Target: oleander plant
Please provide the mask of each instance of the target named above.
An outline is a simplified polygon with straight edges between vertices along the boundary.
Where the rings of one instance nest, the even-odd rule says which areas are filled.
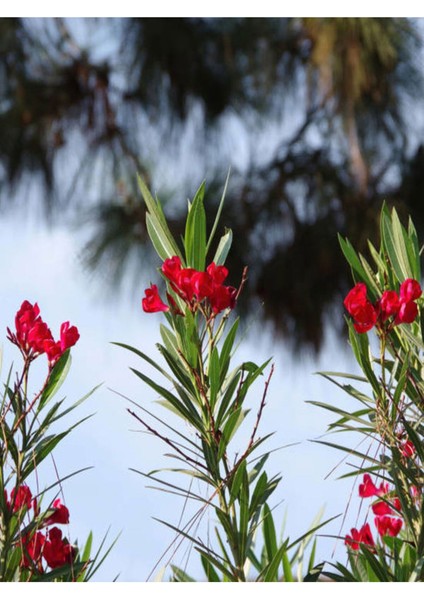
[[[169,466],[163,472],[143,473],[157,485],[198,505],[198,510],[184,523],[163,522],[175,532],[175,541],[186,539],[198,553],[207,581],[420,581],[424,579],[423,430],[424,384],[422,378],[423,339],[420,252],[416,231],[410,219],[406,230],[395,211],[382,206],[379,249],[369,242],[370,260],[356,253],[349,241],[340,237],[341,248],[351,268],[355,285],[344,299],[350,343],[361,374],[325,372],[321,374],[351,396],[360,406],[351,413],[333,404],[312,403],[337,415],[328,433],[349,433],[357,437],[351,448],[333,441],[319,441],[347,455],[349,470],[342,476],[359,478],[359,497],[370,500],[365,521],[345,533],[346,562],[316,559],[316,532],[330,522],[315,523],[297,540],[276,536],[282,527],[275,522],[272,508],[281,474],[271,475],[265,470],[269,453],[260,449],[269,436],[262,433],[260,425],[274,368],[270,361],[234,363],[240,324],[235,310],[249,271],[231,275],[238,285],[226,285],[229,275],[225,262],[233,237],[228,228],[214,245],[223,198],[211,231],[207,234],[203,184],[188,207],[186,225],[181,245],[172,236],[159,201],[152,197],[143,182],[139,182],[147,210],[146,221],[151,241],[161,261],[157,280],[147,288],[141,305],[146,313],[163,313],[164,323],[160,325],[161,340],[157,345],[160,363],[138,349],[121,344],[151,366],[158,375],[154,379],[134,367],[133,372],[158,395],[159,404],[172,412],[182,424],[172,425],[155,410],[134,402],[137,409],[129,409],[135,420],[167,446]],[[193,581],[189,573],[172,564],[172,581]],[[198,534],[199,523],[207,512],[209,527],[206,535]],[[256,417],[248,423],[247,416],[256,397]],[[166,474],[181,475],[178,484]],[[258,391],[257,383],[262,381],[262,391]]]
[[[62,502],[62,482],[73,474],[58,480],[56,468],[52,482],[41,482],[38,476],[38,466],[49,457],[54,461],[53,452],[62,439],[70,433],[83,419],[72,426],[51,434],[52,426],[57,429],[60,419],[75,409],[83,399],[65,408],[63,400],[56,400],[55,396],[63,382],[70,367],[70,349],[80,339],[78,329],[67,321],[61,325],[59,338],[55,340],[48,325],[41,319],[39,305],[25,300],[17,312],[15,319],[15,330],[7,329],[7,339],[18,348],[22,359],[19,371],[13,380],[11,368],[3,390],[0,409],[0,581],[37,582],[59,581],[66,582],[89,580],[107,555],[100,557],[101,546],[93,558],[89,557],[92,551],[92,533],[82,547],[68,538],[70,527],[70,509]],[[35,361],[44,361],[45,379],[40,390],[34,391],[31,384],[32,369]]]
[[[404,227],[395,209],[382,205],[379,244],[369,243],[369,257],[357,253],[349,240],[339,237],[342,251],[352,271],[353,285],[344,300],[349,340],[357,366],[356,373],[323,372],[335,401],[310,403],[332,415],[327,437],[316,441],[344,454],[345,477],[351,477],[362,506],[354,521],[345,513],[346,531],[334,536],[335,516],[323,521],[321,514],[297,539],[291,540],[275,517],[281,473],[269,473],[268,433],[261,431],[274,369],[271,359],[259,365],[254,360],[236,361],[242,330],[236,307],[248,276],[247,265],[241,273],[230,273],[225,265],[232,242],[232,230],[220,227],[225,188],[210,232],[207,228],[203,183],[188,206],[185,228],[179,241],[173,236],[160,203],[140,179],[140,189],[146,208],[146,227],[159,260],[156,278],[145,290],[141,305],[144,312],[162,314],[156,357],[120,341],[115,344],[129,352],[138,364],[130,369],[154,393],[157,403],[132,400],[127,410],[138,425],[164,445],[166,465],[149,472],[133,469],[148,479],[150,486],[175,497],[176,515],[157,524],[173,531],[172,551],[184,544],[193,550],[203,574],[198,580],[213,582],[424,582],[424,457],[423,304],[420,245],[411,219]],[[38,466],[76,426],[57,432],[57,423],[80,403],[66,407],[54,398],[70,367],[70,350],[80,338],[76,327],[63,322],[57,341],[40,315],[39,306],[25,300],[16,315],[14,331],[7,329],[7,337],[20,351],[23,366],[13,380],[11,368],[3,390],[0,420],[0,581],[88,581],[112,548],[99,557],[105,540],[92,558],[92,534],[81,548],[69,535],[71,509],[63,504],[62,480],[43,483],[37,475]],[[195,582],[190,563],[173,561],[174,553],[166,561],[165,577],[174,582]],[[341,538],[345,559],[318,556],[317,539],[320,534]],[[46,378],[38,393],[31,389],[30,371],[35,360],[45,360]],[[347,393],[356,408],[344,409],[337,398]],[[49,433],[54,422],[56,433]]]

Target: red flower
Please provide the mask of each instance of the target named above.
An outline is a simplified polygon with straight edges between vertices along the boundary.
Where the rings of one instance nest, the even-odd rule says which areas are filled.
[[[56,342],[52,339],[44,341],[44,349],[47,355],[50,365],[53,365],[60,357],[62,353],[60,341]]]
[[[70,326],[68,321],[62,324],[61,329],[60,341],[55,342],[49,328],[39,315],[39,308],[37,304],[33,305],[27,301],[24,301],[15,318],[16,334],[13,334],[8,328],[8,338],[15,344],[19,346],[24,355],[33,358],[46,351],[51,366],[61,355],[66,349],[74,345],[80,336],[76,327]]]
[[[228,275],[228,270],[225,266],[221,265],[216,266],[213,261],[207,268],[207,272],[210,276],[216,285],[220,285],[224,282]]]
[[[54,526],[48,533],[48,541],[45,542],[43,550],[43,556],[50,568],[54,569],[62,566],[66,564],[71,564],[75,555],[75,549],[64,539],[62,539],[62,533],[60,529]]]
[[[203,299],[208,298],[213,294],[214,288],[213,279],[208,273],[204,272],[196,272],[192,275],[190,284],[194,294],[200,303]]]
[[[76,344],[76,343],[80,337],[77,327],[73,326],[70,326],[69,321],[62,323],[60,330],[60,345],[62,353],[69,348]]]
[[[29,537],[28,535],[21,538],[22,548],[21,566],[27,568],[33,567],[34,563],[38,571],[42,572],[43,570],[41,563],[42,554],[46,538],[41,532],[36,532]]]
[[[418,314],[418,308],[415,302],[411,301],[406,303],[401,304],[397,315],[395,320],[395,324],[408,323],[412,323],[416,318]]]
[[[363,483],[359,485],[359,496],[363,498],[370,497],[375,495],[378,496],[382,496],[388,492],[388,484],[384,483],[381,483],[379,488],[376,487],[371,478],[369,474],[364,474]]]
[[[60,499],[56,499],[53,503],[53,507],[54,511],[52,515],[45,520],[44,525],[61,524],[69,524],[69,511],[67,507],[63,505]]]
[[[422,295],[422,291],[420,285],[416,280],[412,279],[407,279],[401,284],[400,289],[400,301],[403,303],[407,303],[417,299]]]
[[[221,286],[216,286],[212,295],[210,298],[210,301],[213,313],[216,314],[228,308],[233,309],[235,305],[237,292],[236,288],[230,286],[226,286],[220,285]]]
[[[403,522],[400,518],[395,518],[385,514],[386,515],[376,516],[375,521],[376,526],[379,534],[382,537],[386,535],[393,537],[397,536],[401,528],[402,528]]]
[[[173,257],[165,260],[163,264],[161,269],[164,275],[173,283],[177,283],[178,275],[182,268],[181,263],[181,259],[177,256],[173,256]]]
[[[169,311],[169,307],[163,303],[159,295],[157,285],[151,285],[151,287],[145,290],[145,296],[142,300],[142,306],[144,311],[149,313],[158,312],[165,312]]]
[[[359,544],[363,543],[374,548],[375,544],[369,524],[365,523],[359,531],[353,527],[351,530],[351,535],[346,535],[345,540],[345,544],[349,546],[354,550],[359,550]]]
[[[400,306],[400,301],[398,296],[396,292],[392,291],[385,291],[382,296],[379,302],[380,314],[380,318],[383,322],[391,316],[395,315],[398,311]]]
[[[198,273],[195,269],[187,268],[180,271],[177,276],[177,280],[176,284],[178,289],[176,290],[179,295],[185,300],[190,303],[193,299],[195,291],[193,285],[193,276]]]
[[[29,487],[25,485],[22,485],[17,488],[13,488],[11,493],[10,502],[10,506],[13,512],[17,512],[26,506],[27,509],[31,509],[33,501],[32,494]]]
[[[41,319],[39,315],[39,308],[37,304],[32,305],[29,301],[24,301],[22,304],[15,317],[16,334],[13,334],[8,327],[8,337],[13,343],[19,347],[25,356],[30,356],[34,357],[44,352],[44,342],[52,337],[51,333],[47,325]]]
[[[414,300],[416,300],[423,294],[419,283],[413,279],[407,279],[401,284],[399,296],[400,300],[400,307],[395,320],[395,324],[406,323],[412,323],[416,318],[418,314],[418,308]]]
[[[378,516],[395,514],[392,509],[386,501],[380,500],[373,504],[372,507],[374,514]],[[399,498],[395,497],[389,499],[396,511],[400,511],[401,506]]]
[[[376,324],[378,315],[376,309],[367,299],[367,290],[364,283],[359,283],[346,295],[344,302],[345,308],[354,319],[354,328],[359,333],[363,333],[371,329]]]
[[[416,452],[416,450],[414,445],[408,438],[401,446],[401,453],[404,457],[409,458],[413,456]]]

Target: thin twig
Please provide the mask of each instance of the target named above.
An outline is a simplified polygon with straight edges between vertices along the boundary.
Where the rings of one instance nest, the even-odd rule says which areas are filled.
[[[181,450],[176,444],[153,428],[133,411],[127,407],[127,411],[147,429],[151,433],[163,441],[172,448],[188,462],[192,463],[198,468],[203,468],[207,473],[207,467],[190,457]]]

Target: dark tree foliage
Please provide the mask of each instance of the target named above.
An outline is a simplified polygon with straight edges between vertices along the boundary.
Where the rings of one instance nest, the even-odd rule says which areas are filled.
[[[419,60],[421,48],[420,22],[397,18],[235,19],[141,18],[137,19],[42,19],[36,20],[0,19],[0,182],[3,202],[14,197],[10,192],[35,179],[44,187],[46,215],[73,215],[81,223],[90,222],[96,229],[84,252],[88,265],[110,275],[114,284],[131,266],[140,282],[147,238],[142,205],[137,190],[135,172],[139,172],[166,203],[174,231],[181,234],[187,196],[192,196],[206,172],[208,184],[207,203],[211,218],[221,193],[229,164],[233,165],[223,223],[233,229],[235,246],[230,272],[241,273],[243,265],[250,265],[246,310],[256,310],[258,299],[263,300],[263,315],[277,335],[282,335],[297,348],[320,349],[326,325],[342,326],[340,304],[350,279],[337,243],[336,231],[346,235],[365,252],[367,237],[378,238],[377,217],[382,201],[397,205],[401,213],[411,212],[417,225],[424,229],[424,212],[422,205],[424,158],[421,119],[422,74]],[[235,137],[245,140],[234,146],[246,157],[242,159],[228,148]]]

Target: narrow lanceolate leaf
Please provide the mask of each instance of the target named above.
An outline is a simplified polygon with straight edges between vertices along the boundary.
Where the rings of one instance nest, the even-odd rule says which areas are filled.
[[[206,251],[206,255],[209,251],[218,226],[222,211],[225,199],[227,189],[230,175],[230,168],[228,172],[223,191],[214,222],[207,244]]]
[[[147,208],[146,221],[149,236],[157,253],[162,260],[177,255],[182,258],[178,247],[170,231],[159,203],[153,199],[147,187],[142,179],[138,177],[139,186],[145,203]]]
[[[205,270],[206,243],[206,218],[203,200],[205,188],[205,183],[203,182],[196,194],[190,207],[186,223],[185,236],[184,241],[186,256],[186,260],[188,267],[201,271]]]
[[[201,554],[201,560],[204,571],[208,582],[220,582],[220,579],[210,560],[205,556]]]
[[[221,238],[216,251],[213,261],[217,265],[222,265],[224,264],[232,244],[232,237],[233,235],[231,230],[225,227],[225,233]]]
[[[406,250],[402,232],[402,227],[395,211],[392,212],[392,220],[390,217],[387,209],[383,209],[382,213],[381,228],[381,233],[383,242],[388,258],[399,281],[401,282],[412,276],[408,255]]]
[[[71,364],[71,358],[70,351],[66,350],[54,366],[50,375],[48,384],[42,395],[38,404],[38,408],[37,412],[39,412],[45,405],[56,393],[66,378]]]
[[[192,424],[198,429],[202,429],[202,423],[193,405],[188,403],[184,403],[176,397],[169,391],[158,384],[144,374],[133,368],[131,369],[134,373],[161,396],[164,399],[185,419]]]
[[[338,233],[338,239],[343,253],[352,270],[353,277],[356,282],[360,281],[365,283],[367,286],[371,284],[365,271],[361,263],[358,255],[351,244],[348,239],[344,240]]]
[[[409,216],[408,229],[408,240],[410,241],[408,253],[409,254],[409,258],[413,273],[414,273],[413,278],[420,282],[421,276],[420,253],[418,239],[415,227],[410,217]]]
[[[215,406],[220,387],[220,363],[218,351],[216,347],[214,347],[210,355],[209,359],[208,370],[208,374],[210,390],[210,403],[211,409],[213,412]]]
[[[239,317],[234,322],[229,331],[222,346],[220,357],[220,385],[222,385],[226,377],[228,370],[232,353],[233,347],[239,324]]]
[[[268,558],[269,561],[273,555],[274,556],[277,551],[277,540],[275,526],[273,518],[272,513],[267,503],[265,503],[263,510],[263,534],[265,546]]]

